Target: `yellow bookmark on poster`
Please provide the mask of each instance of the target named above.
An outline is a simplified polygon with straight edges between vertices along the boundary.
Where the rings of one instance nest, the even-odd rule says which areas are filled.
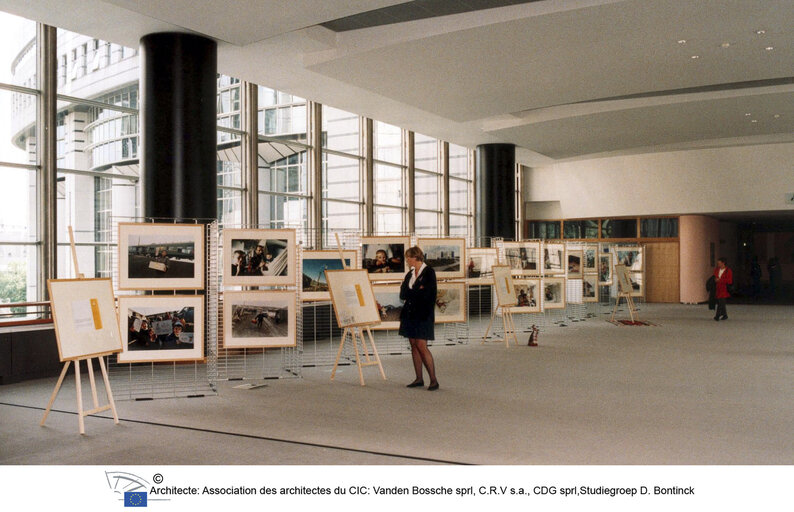
[[[102,330],[102,323],[98,300],[94,298],[90,299],[90,303],[95,330]]]
[[[356,292],[359,302],[360,307],[364,307],[365,303],[362,290],[360,285],[356,284],[355,287]]]

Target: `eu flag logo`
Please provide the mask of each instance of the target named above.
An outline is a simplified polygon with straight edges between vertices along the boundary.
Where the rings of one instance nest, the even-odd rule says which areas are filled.
[[[148,496],[146,492],[124,492],[124,507],[147,507],[147,500]]]

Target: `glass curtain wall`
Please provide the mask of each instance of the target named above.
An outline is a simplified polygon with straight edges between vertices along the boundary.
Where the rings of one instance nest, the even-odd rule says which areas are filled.
[[[74,277],[74,271],[67,227],[73,228],[81,272],[90,277],[111,276],[117,222],[139,218],[139,62],[137,50],[89,36],[58,29],[55,56],[58,101],[56,118],[57,204],[40,206],[37,185],[39,170],[36,140],[38,91],[36,23],[0,13],[4,53],[0,52],[0,108],[7,121],[0,123],[0,168],[5,181],[0,193],[0,283],[4,300],[35,300],[43,294],[37,287],[42,238],[37,232],[39,208],[53,209],[57,212],[58,277]],[[242,225],[242,205],[248,182],[258,181],[257,202],[252,207],[261,226],[307,228],[313,209],[319,207],[324,246],[335,246],[334,232],[363,233],[368,205],[374,214],[373,234],[404,233],[408,228],[408,131],[374,120],[371,133],[366,132],[367,120],[356,114],[324,105],[320,107],[318,180],[315,184],[311,153],[310,105],[305,99],[257,85],[256,134],[258,160],[256,171],[247,169],[243,157],[245,82],[219,74],[217,103],[218,121],[217,144],[218,214],[221,225]],[[449,194],[449,233],[454,236],[470,236],[473,205],[471,151],[449,144],[449,163],[442,161],[444,142],[418,134],[414,136],[415,232],[429,237],[443,234],[445,194]],[[373,173],[373,197],[367,197],[366,175],[370,165]],[[372,142],[372,161],[367,163],[366,140]],[[449,167],[449,189],[445,191],[445,168]]]
[[[37,181],[39,172],[35,138],[37,124],[38,82],[36,74],[37,52],[38,46],[35,23],[31,21],[0,12],[0,110],[3,114],[0,123],[0,175],[3,185],[0,189],[0,302],[20,302],[33,301],[38,298],[39,250],[40,235],[37,231],[38,207]]]

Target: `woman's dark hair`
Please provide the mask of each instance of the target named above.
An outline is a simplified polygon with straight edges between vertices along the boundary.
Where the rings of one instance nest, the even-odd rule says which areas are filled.
[[[727,259],[724,257],[720,257],[719,256],[718,261],[720,261],[724,264],[727,265]]]
[[[424,261],[424,254],[422,250],[417,246],[413,246],[406,250],[405,255],[406,258],[414,258],[420,261]]]

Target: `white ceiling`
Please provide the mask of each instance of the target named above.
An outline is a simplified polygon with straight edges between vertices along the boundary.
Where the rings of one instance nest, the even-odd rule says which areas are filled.
[[[338,33],[316,25],[322,22],[399,3],[395,0],[223,0],[205,1],[107,0],[0,0],[0,10],[133,47],[147,33],[170,30],[204,34],[219,42],[219,71],[466,146],[492,142],[509,142],[518,145],[517,158],[527,165],[541,165],[559,160],[663,150],[794,141],[794,0],[551,0]]]

